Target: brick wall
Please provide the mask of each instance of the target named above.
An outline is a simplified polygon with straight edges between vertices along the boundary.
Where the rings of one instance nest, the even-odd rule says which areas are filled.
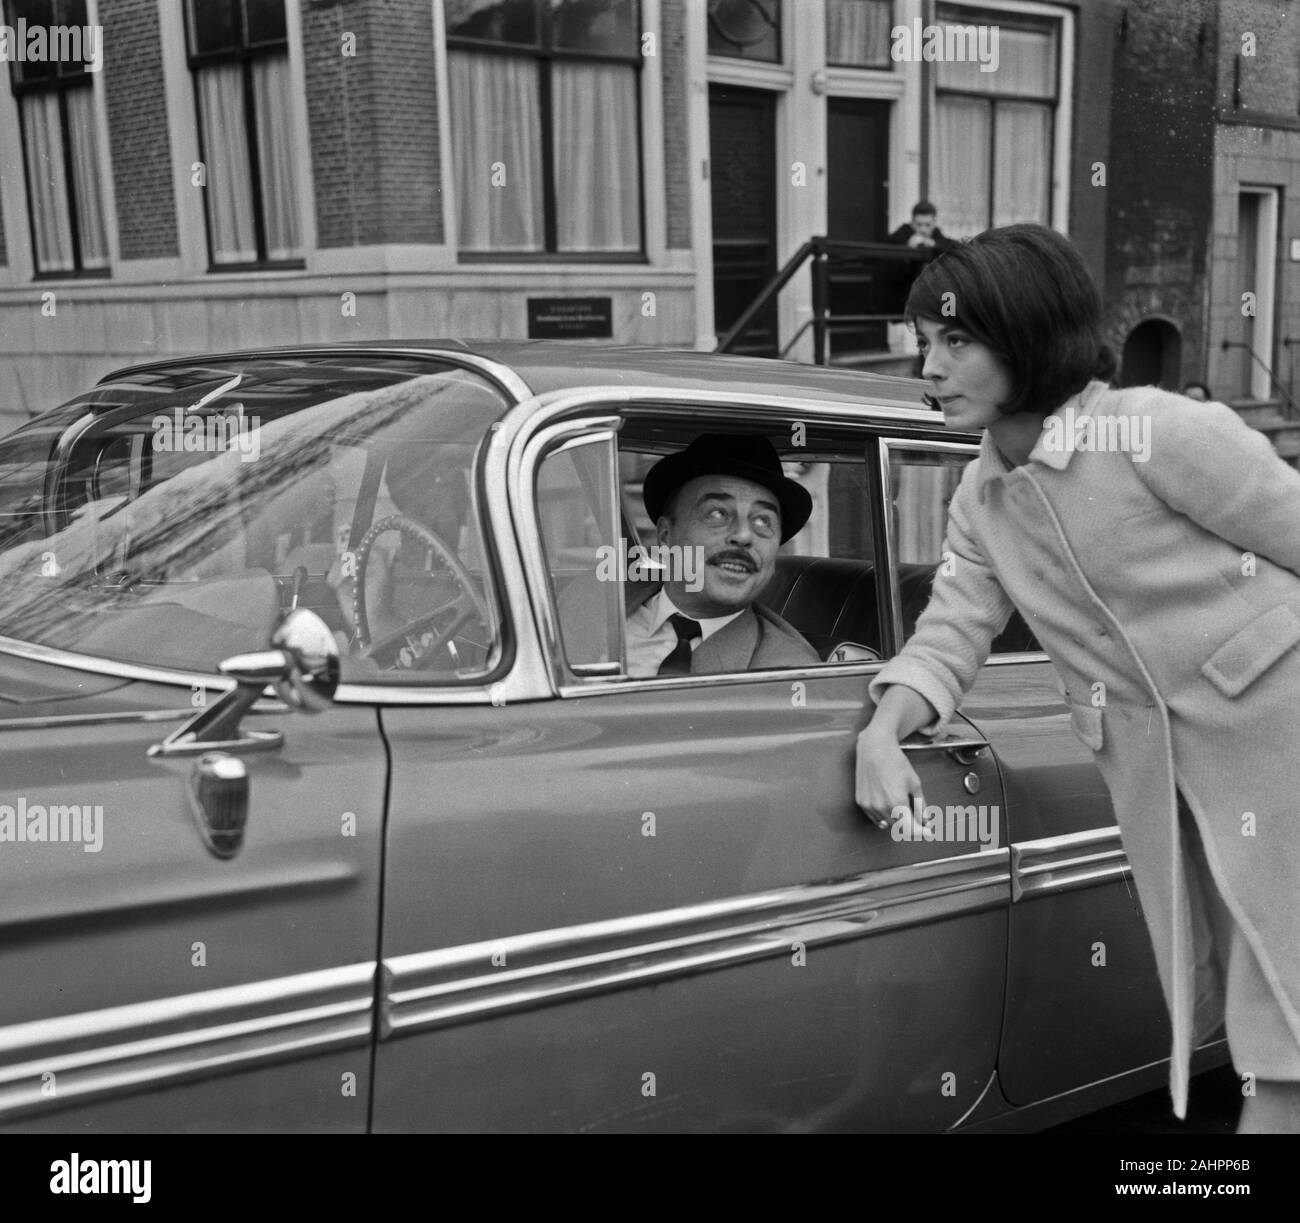
[[[1110,0],[1096,0],[1076,10],[1076,48],[1071,145],[1070,213],[1068,227],[1071,238],[1101,286],[1105,278],[1107,189],[1093,186],[1093,165],[1097,160],[1110,165],[1110,94],[1118,4]]]
[[[1223,0],[1219,7],[1220,18],[1219,101],[1225,111],[1236,109],[1271,114],[1293,121],[1300,115],[1300,23],[1294,10],[1287,17],[1285,7],[1271,0]],[[1253,55],[1244,53],[1248,45],[1245,34],[1253,34]]]
[[[1172,318],[1182,333],[1182,379],[1193,377],[1202,366],[1204,349],[1203,302],[1206,289],[1207,246],[1213,207],[1214,115],[1217,37],[1215,0],[1145,0],[1142,5],[1126,5],[1116,22],[1107,196],[1107,243],[1105,291],[1110,337],[1118,356],[1127,333],[1143,317],[1159,314]]]
[[[355,0],[346,4],[304,6],[302,11],[306,82],[319,246],[323,248],[388,243],[439,243],[443,241],[438,124],[431,7],[425,0]],[[343,56],[343,36],[355,35],[356,56]]]
[[[104,28],[104,79],[121,257],[126,260],[175,256],[179,252],[173,188],[171,149],[167,125],[157,0],[115,0],[100,4],[99,19]]]
[[[690,95],[686,61],[684,0],[663,0],[661,11],[661,36],[660,49],[663,77],[664,143],[664,165],[667,208],[667,247],[672,248],[689,248],[691,244],[690,183],[687,106]]]

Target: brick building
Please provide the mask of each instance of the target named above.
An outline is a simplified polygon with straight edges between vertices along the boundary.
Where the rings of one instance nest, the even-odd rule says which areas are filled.
[[[1266,0],[980,0],[191,0],[1,0],[7,23],[23,18],[103,26],[102,72],[80,63],[11,63],[0,91],[0,425],[57,402],[114,366],[163,354],[354,337],[521,337],[578,326],[626,342],[708,347],[809,235],[877,241],[906,220],[916,199],[933,199],[944,231],[959,237],[1014,220],[1040,220],[1070,233],[1103,283],[1112,338],[1131,380],[1207,378],[1220,395],[1254,393],[1239,350],[1215,346],[1237,335],[1284,354],[1295,289],[1281,273],[1300,112],[1300,23]],[[919,53],[933,27],[998,28],[997,65]],[[811,278],[795,277],[757,334],[772,350],[786,346],[811,316]],[[1251,254],[1262,312],[1245,323],[1231,312],[1244,252]],[[1244,28],[1258,33],[1253,56],[1238,53]],[[855,309],[852,287],[841,287],[833,308]],[[790,355],[811,357],[806,334]]]

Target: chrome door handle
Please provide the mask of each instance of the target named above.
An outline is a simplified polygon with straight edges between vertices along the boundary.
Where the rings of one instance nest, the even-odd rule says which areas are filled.
[[[963,738],[956,737],[929,742],[903,743],[899,747],[905,752],[917,752],[945,750],[960,764],[969,767],[989,752],[989,747],[986,741],[978,738]]]

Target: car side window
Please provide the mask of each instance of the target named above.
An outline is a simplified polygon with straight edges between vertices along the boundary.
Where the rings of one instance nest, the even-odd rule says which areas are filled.
[[[656,420],[638,416],[626,422],[619,441],[620,494],[627,538],[647,550],[659,541],[643,504],[643,484],[648,470],[664,456],[684,449],[701,432],[760,432],[776,446],[785,475],[808,490],[814,507],[806,526],[779,547],[773,575],[755,600],[811,645],[822,663],[866,661],[880,656],[881,638],[877,599],[866,436],[855,431],[820,429],[796,421],[762,426],[738,426],[734,414],[727,421],[714,421],[701,417]]]
[[[944,559],[943,550],[949,505],[967,465],[976,457],[976,448],[954,444],[939,446],[894,441],[888,447],[888,483],[885,494],[890,508],[889,529],[895,569],[892,590],[902,626],[902,642],[908,641],[914,633],[917,620],[928,603],[935,573]],[[1041,648],[1018,612],[1013,612],[1011,619],[991,647],[994,654],[1037,651]]]
[[[559,642],[570,670],[577,674],[616,674],[620,667],[622,644],[622,582],[617,560],[626,543],[619,538],[618,494],[615,479],[613,434],[603,431],[568,440],[547,453],[537,468],[535,490],[537,519],[556,616]]]

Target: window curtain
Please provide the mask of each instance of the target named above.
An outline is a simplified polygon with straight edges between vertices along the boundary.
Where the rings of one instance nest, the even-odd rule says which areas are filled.
[[[102,180],[94,122],[94,105],[92,88],[72,88],[65,93],[70,135],[79,242],[83,269],[104,269],[109,265],[105,220],[101,195]]]
[[[21,105],[35,246],[36,269],[41,272],[73,271],[75,268],[57,93],[51,92],[29,95],[21,99]]]
[[[448,55],[453,113],[453,149],[460,248],[471,251],[542,251],[544,241],[538,65],[534,60],[453,52]]]
[[[996,138],[994,148],[994,225],[998,226],[1020,222],[1047,223],[1051,149],[1051,114],[1049,108],[1038,104],[999,102],[995,112]]]
[[[558,248],[563,251],[636,251],[641,247],[639,212],[640,189],[638,167],[635,70],[619,65],[555,63],[552,77]]]
[[[826,21],[826,60],[828,64],[864,67],[889,67],[891,63],[890,53],[892,20],[892,0],[827,0]]]
[[[949,237],[969,237],[988,227],[989,157],[991,130],[990,104],[982,99],[947,98],[940,96],[936,106],[934,172],[932,178],[932,199],[938,209],[938,224]],[[1008,150],[1007,156],[1019,155]]]
[[[245,134],[242,71],[239,63],[206,68],[196,72],[200,103],[200,120],[206,164],[206,198],[213,263],[255,263],[257,256],[249,150]]]
[[[1056,46],[1054,34],[1044,31],[1028,31],[999,26],[997,70],[984,71],[977,59],[940,60],[936,62],[936,84],[941,89],[958,89],[969,92],[1054,98],[1056,91]],[[977,40],[973,46],[964,41],[959,44],[963,53],[973,51],[977,56],[981,47]],[[944,22],[945,26],[974,27],[978,30],[980,23],[973,19],[968,22]],[[991,45],[986,39],[985,48],[991,51]]]
[[[292,97],[287,56],[258,58],[253,65],[253,85],[262,197],[268,260],[282,260],[300,257],[302,252],[293,143],[291,133]]]

